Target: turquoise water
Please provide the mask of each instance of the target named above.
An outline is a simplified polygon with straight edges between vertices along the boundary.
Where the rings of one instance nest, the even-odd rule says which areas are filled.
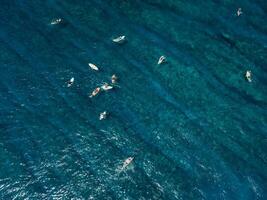
[[[88,1],[58,0],[35,1],[31,0],[2,0],[0,10],[0,74],[1,78],[0,91],[0,199],[204,199],[267,199],[267,16],[267,2],[263,0],[247,1],[201,1],[197,2],[190,0],[114,0],[110,1],[92,0]],[[91,99],[87,96],[94,88],[109,80],[112,74],[116,74],[119,78],[118,86],[112,91],[104,92]],[[124,172],[118,172],[124,160],[131,156],[135,157],[133,162]],[[113,44],[111,39],[120,35],[126,35],[128,41],[122,45]],[[111,114],[105,121],[98,121],[99,113],[105,110]],[[252,70],[252,83],[247,82],[244,77],[245,70]],[[95,63],[100,69],[99,73],[88,69],[88,62]],[[168,62],[158,67],[157,62],[160,55],[165,55]],[[62,18],[64,22],[54,26],[50,25],[51,19]],[[72,77],[76,77],[72,87],[66,88],[66,82]],[[237,18],[236,11],[241,6],[243,14]]]

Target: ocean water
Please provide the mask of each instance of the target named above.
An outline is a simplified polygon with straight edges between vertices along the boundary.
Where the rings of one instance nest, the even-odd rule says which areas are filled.
[[[161,199],[211,199],[238,199],[242,200],[267,199],[267,0],[223,0],[194,1],[190,0],[63,0],[2,0],[0,8],[0,115],[0,199],[120,199],[124,200]],[[87,95],[104,82],[109,82],[112,74],[116,74],[119,78],[118,87],[111,91],[103,92],[91,99]],[[135,159],[126,170],[119,172],[124,160],[132,155]],[[120,35],[125,35],[128,41],[121,45],[114,44],[111,39]],[[247,69],[252,71],[252,83],[247,82],[243,76]],[[109,112],[108,119],[99,122],[99,113],[105,110]],[[100,69],[99,73],[88,69],[88,62],[95,63]],[[156,63],[161,55],[165,55],[168,61],[160,66]],[[64,22],[57,25],[50,25],[51,19],[62,18]],[[72,77],[76,78],[73,86],[68,89],[66,82]],[[241,6],[243,14],[237,18],[236,11]]]

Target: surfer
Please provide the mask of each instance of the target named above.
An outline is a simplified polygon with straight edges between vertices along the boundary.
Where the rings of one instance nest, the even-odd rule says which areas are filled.
[[[100,87],[96,87],[98,88],[95,88],[91,94],[88,96],[91,98],[97,95],[100,91]]]
[[[50,24],[52,25],[56,25],[62,22],[62,20],[63,19],[60,18],[52,20]]]
[[[128,167],[131,163],[133,161],[134,157],[128,157],[123,163],[123,165],[121,169],[121,171],[122,171]]]
[[[106,118],[107,116],[107,112],[105,111],[101,113],[100,112],[99,120],[107,119]]]
[[[162,64],[162,63],[166,62],[166,57],[165,56],[161,56],[158,61],[158,65]]]
[[[96,71],[100,70],[99,69],[95,64],[89,63],[88,62],[89,67],[94,70]]]
[[[73,85],[74,81],[74,77],[72,77],[67,83],[67,87],[71,87]]]
[[[122,36],[120,36],[111,40],[115,43],[121,44],[125,42],[126,38],[123,34]]]
[[[245,77],[246,78],[248,82],[252,82],[252,76],[251,71],[248,70],[247,72],[246,70]]]
[[[105,91],[112,89],[113,89],[113,86],[108,85],[108,83],[103,83],[105,84],[101,86],[101,90],[102,89]]]

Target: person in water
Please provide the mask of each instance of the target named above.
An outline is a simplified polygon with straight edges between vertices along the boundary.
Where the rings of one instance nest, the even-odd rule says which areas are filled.
[[[117,81],[118,78],[114,73],[111,78],[112,85],[113,83],[114,85]]]

